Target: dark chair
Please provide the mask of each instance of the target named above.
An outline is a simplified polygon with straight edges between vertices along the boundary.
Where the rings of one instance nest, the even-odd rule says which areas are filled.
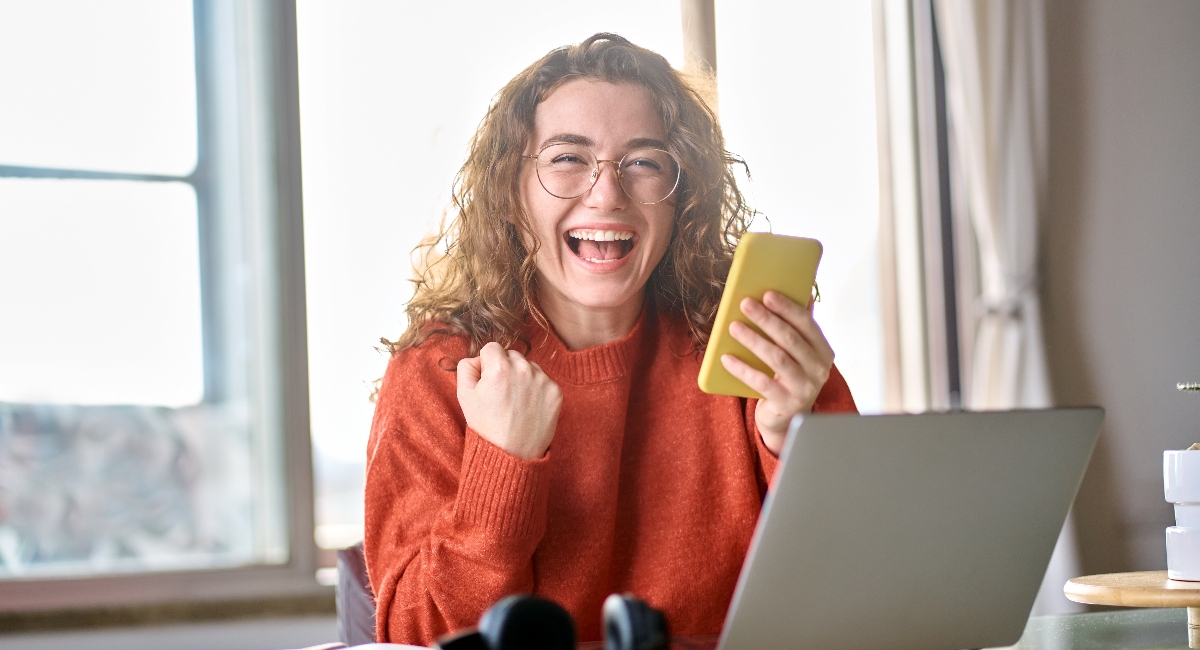
[[[362,542],[354,546],[337,551],[338,583],[336,593],[337,627],[339,640],[349,646],[374,643],[376,635],[375,604],[368,580]]]

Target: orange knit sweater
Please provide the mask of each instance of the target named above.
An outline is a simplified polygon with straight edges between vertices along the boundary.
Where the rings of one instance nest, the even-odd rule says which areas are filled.
[[[533,593],[561,603],[574,616],[580,641],[601,639],[601,601],[612,592],[630,592],[665,612],[673,635],[713,634],[722,626],[776,460],[762,443],[754,424],[755,400],[709,395],[697,389],[698,360],[682,318],[657,316],[648,308],[624,340],[572,352],[554,335],[531,325],[529,354],[563,390],[562,407],[551,449],[543,459],[523,461],[490,444],[466,426],[456,398],[456,373],[446,370],[466,354],[465,339],[438,335],[418,347],[405,350],[390,361],[380,392],[368,447],[365,504],[365,555],[376,603],[378,640],[426,645],[444,633],[474,625],[485,608],[509,593]],[[855,404],[836,367],[815,403],[814,411],[855,411]]]

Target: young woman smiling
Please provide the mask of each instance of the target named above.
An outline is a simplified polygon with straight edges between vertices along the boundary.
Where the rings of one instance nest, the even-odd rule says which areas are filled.
[[[398,341],[381,386],[368,450],[364,552],[377,605],[377,630],[380,641],[427,644],[445,632],[473,625],[490,604],[511,593],[533,593],[558,602],[575,616],[580,640],[599,640],[601,603],[610,592],[631,592],[665,612],[673,634],[711,634],[720,630],[791,416],[808,411],[854,411],[854,403],[811,312],[775,292],[740,307],[768,336],[743,327],[730,331],[776,371],[769,377],[728,356],[725,367],[767,398],[761,401],[709,395],[697,389],[697,372],[736,244],[751,214],[737,188],[718,123],[700,97],[662,57],[612,34],[597,34],[580,44],[552,51],[504,86],[481,124],[455,184],[453,220],[424,245],[426,260],[407,310],[411,325]]]

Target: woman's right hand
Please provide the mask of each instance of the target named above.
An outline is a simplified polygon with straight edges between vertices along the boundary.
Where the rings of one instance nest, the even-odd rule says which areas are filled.
[[[457,396],[468,425],[482,437],[510,454],[528,460],[544,457],[553,437],[562,401],[561,388],[541,370],[539,365],[528,360],[518,352],[505,349],[497,343],[491,341],[481,349],[478,357],[462,359],[457,366]]]

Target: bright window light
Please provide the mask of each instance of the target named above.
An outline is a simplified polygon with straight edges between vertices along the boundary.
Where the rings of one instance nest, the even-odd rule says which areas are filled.
[[[33,179],[0,179],[0,386],[0,402],[76,404],[126,404],[180,406],[194,404],[203,398],[203,378],[196,196],[191,186],[183,183]]]
[[[770,218],[770,229],[776,233],[817,238],[825,247],[817,278],[823,299],[814,312],[836,353],[838,369],[845,375],[861,411],[878,413],[883,407],[883,343],[879,305],[877,251],[878,181],[871,3],[865,2],[819,2],[785,3],[762,0],[719,0],[716,5],[719,100],[721,120],[729,149],[748,161],[753,180],[744,185],[752,205]],[[755,223],[755,231],[768,228],[765,220]]]
[[[195,66],[191,1],[187,0],[40,0],[0,2],[0,133],[0,165],[10,165],[180,175],[190,174],[197,159]]]

